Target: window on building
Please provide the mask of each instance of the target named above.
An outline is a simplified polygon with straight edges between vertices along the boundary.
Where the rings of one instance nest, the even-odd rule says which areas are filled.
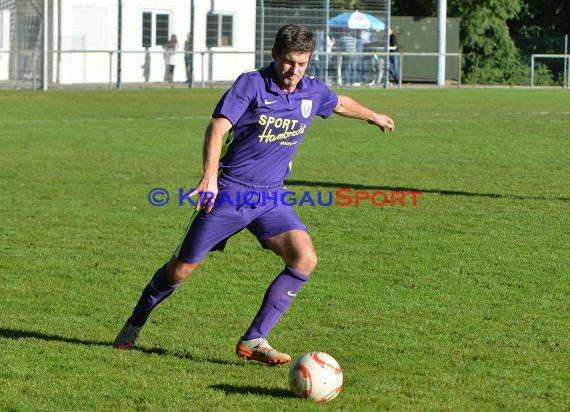
[[[207,47],[233,47],[233,15],[215,14],[211,13],[207,15],[206,42]]]
[[[169,42],[170,20],[170,14],[147,12],[143,12],[142,17],[142,47],[151,47],[153,44],[158,45],[163,45]],[[153,22],[154,24],[154,32],[153,29]]]
[[[157,14],[156,17],[155,40],[155,45],[163,45],[169,42],[169,14]]]
[[[143,12],[142,25],[142,47],[152,47],[152,13],[148,12]]]

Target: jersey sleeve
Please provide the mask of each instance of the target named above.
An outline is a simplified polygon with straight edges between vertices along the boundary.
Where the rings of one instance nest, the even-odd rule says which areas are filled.
[[[255,89],[252,85],[251,81],[248,75],[244,73],[238,77],[231,87],[226,92],[222,97],[215,108],[212,116],[217,118],[221,116],[227,118],[234,126],[246,111],[254,98]]]
[[[318,79],[318,83],[320,88],[319,94],[323,97],[321,99],[321,103],[316,113],[316,115],[326,119],[332,114],[334,110],[338,103],[338,96],[327,86]]]

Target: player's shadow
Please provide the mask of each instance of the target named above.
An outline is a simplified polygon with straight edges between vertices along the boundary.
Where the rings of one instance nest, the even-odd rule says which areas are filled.
[[[216,384],[208,387],[215,390],[223,391],[227,395],[248,395],[269,396],[283,398],[298,398],[291,391],[284,389],[273,388],[271,389],[266,387],[245,385]]]
[[[505,194],[491,192],[487,193],[463,191],[459,190],[435,189],[430,189],[402,186],[389,186],[367,185],[344,182],[307,181],[303,180],[287,180],[285,183],[286,186],[294,185],[311,187],[323,187],[336,189],[343,188],[354,190],[365,190],[403,192],[413,192],[432,193],[447,196],[461,196],[472,197],[495,198],[493,199],[502,198],[524,200],[551,200],[570,201],[570,197],[552,197],[525,195]]]
[[[56,341],[78,345],[91,346],[111,347],[113,345],[108,341],[99,341],[69,337],[67,337],[39,332],[13,329],[3,328],[0,327],[0,337],[16,340],[23,339],[38,339],[46,341]],[[132,350],[144,353],[150,355],[155,355],[174,356],[183,359],[195,361],[205,361],[218,364],[237,364],[237,361],[234,362],[222,359],[198,359],[190,354],[170,351],[160,348],[148,348],[136,346]]]

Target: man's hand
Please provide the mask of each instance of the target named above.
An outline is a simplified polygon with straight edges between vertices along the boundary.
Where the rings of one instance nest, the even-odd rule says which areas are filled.
[[[384,133],[386,130],[393,131],[395,127],[395,125],[393,119],[386,115],[381,114],[377,114],[374,116],[374,120],[368,120],[368,123],[371,124],[378,126]]]
[[[208,178],[204,176],[200,181],[196,187],[194,191],[189,194],[190,197],[197,195],[199,196],[196,202],[196,210],[205,209],[207,213],[211,212],[215,204],[215,201],[218,193],[217,176],[215,176]]]

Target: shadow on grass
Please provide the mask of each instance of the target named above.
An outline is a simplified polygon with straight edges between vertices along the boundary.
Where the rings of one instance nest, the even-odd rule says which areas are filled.
[[[283,398],[298,398],[291,391],[284,389],[271,389],[264,387],[257,386],[239,385],[221,384],[217,384],[209,387],[209,388],[217,390],[222,391],[227,395],[245,395],[249,394],[261,396],[269,396]]]
[[[354,190],[394,191],[405,192],[414,192],[431,193],[449,196],[484,197],[485,198],[501,198],[523,200],[556,200],[570,202],[570,197],[552,197],[510,194],[470,192],[466,191],[439,189],[430,189],[400,186],[380,186],[357,184],[345,182],[303,181],[305,180],[287,180],[284,185],[295,185],[313,187],[324,187],[336,189],[341,188],[346,188]]]
[[[87,346],[113,347],[111,341],[98,341],[61,336],[57,335],[38,332],[21,330],[4,328],[0,328],[0,337],[17,340],[22,339],[38,339],[46,341],[54,341]],[[198,361],[206,361],[211,363],[229,365],[239,364],[239,360],[233,362],[225,359],[198,359],[190,354],[170,351],[160,348],[148,348],[136,346],[131,351],[136,351],[151,355],[172,356],[187,360]]]

